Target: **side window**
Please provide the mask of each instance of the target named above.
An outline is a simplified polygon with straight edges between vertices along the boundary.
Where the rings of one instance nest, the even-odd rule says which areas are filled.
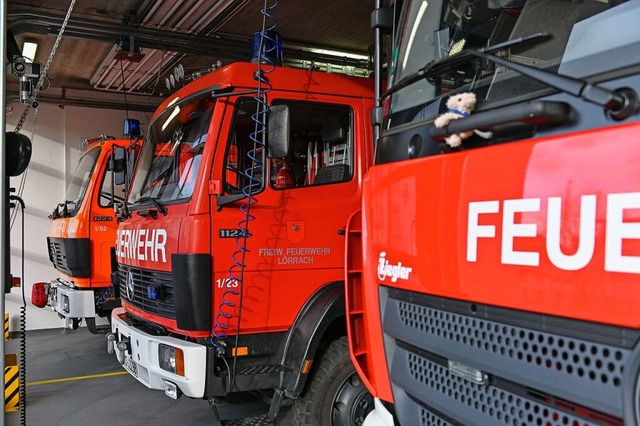
[[[263,187],[263,174],[265,158],[264,149],[254,143],[255,123],[251,117],[257,112],[257,103],[252,99],[247,98],[237,100],[235,114],[225,156],[224,189],[226,193],[233,194],[240,193],[251,188],[251,193],[258,193]]]
[[[271,158],[270,163],[270,185],[275,189],[301,188],[316,185],[331,184],[349,181],[353,175],[353,122],[351,109],[347,106],[317,103],[274,101],[274,105],[286,104],[289,108],[291,124],[289,154],[282,158]]]
[[[111,197],[113,185],[113,180],[112,171],[107,171],[103,177],[103,181],[102,181],[98,195],[98,203],[100,207],[112,207],[111,201]],[[114,202],[123,202],[125,198],[125,184],[115,185],[115,191],[113,192]]]

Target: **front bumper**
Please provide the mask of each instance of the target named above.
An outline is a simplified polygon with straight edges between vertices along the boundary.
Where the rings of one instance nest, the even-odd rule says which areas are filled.
[[[112,311],[111,328],[114,340],[110,341],[108,345],[113,345],[118,360],[129,373],[148,388],[167,391],[167,381],[177,386],[184,395],[194,398],[202,398],[204,394],[206,375],[206,350],[205,346],[166,336],[154,336],[146,333],[126,323],[123,319],[125,312],[124,308],[117,308]],[[184,376],[171,373],[160,368],[158,350],[160,343],[183,351],[184,359]],[[126,342],[126,350],[117,350],[118,342]]]
[[[53,280],[47,283],[46,290],[48,301],[48,305],[61,316],[65,318],[92,318],[96,317],[95,302],[94,290],[81,290],[68,286],[64,282],[57,280]]]

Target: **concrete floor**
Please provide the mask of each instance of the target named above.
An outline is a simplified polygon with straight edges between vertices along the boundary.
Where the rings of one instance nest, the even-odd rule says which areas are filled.
[[[31,331],[27,333],[27,369],[26,424],[30,426],[44,425],[51,426],[146,425],[168,426],[185,425],[213,425],[213,416],[207,401],[183,397],[176,401],[165,396],[163,392],[150,390],[124,371],[113,355],[107,354],[105,337],[101,335],[92,335],[85,328],[74,331],[53,329],[47,330]],[[259,415],[267,408],[266,404],[256,401],[252,406],[240,408],[233,406],[221,406],[220,413],[222,418],[235,418],[252,411]],[[20,412],[5,413],[5,426],[20,426]],[[19,338],[15,337],[4,344],[6,353],[19,353]],[[283,409],[281,419],[275,424],[280,425],[291,424],[290,413]]]

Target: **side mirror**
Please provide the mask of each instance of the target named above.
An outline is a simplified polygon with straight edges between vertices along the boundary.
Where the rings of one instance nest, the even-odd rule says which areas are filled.
[[[127,166],[126,161],[126,149],[123,147],[116,147],[112,152],[110,164],[110,169],[113,173],[114,177],[114,185],[121,185],[125,183],[126,175],[126,170]]]
[[[268,158],[277,158],[286,157],[289,152],[290,128],[290,115],[288,106],[284,105],[279,105],[275,106],[271,106],[268,121]]]

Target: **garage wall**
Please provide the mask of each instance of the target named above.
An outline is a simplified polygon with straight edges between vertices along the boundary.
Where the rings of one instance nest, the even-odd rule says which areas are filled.
[[[33,148],[31,161],[26,173],[22,197],[25,203],[25,272],[23,280],[27,305],[27,330],[64,327],[64,322],[49,308],[36,308],[31,303],[31,287],[34,282],[47,281],[55,277],[56,273],[48,258],[46,242],[50,224],[48,216],[57,204],[63,201],[67,184],[80,156],[80,144],[83,138],[90,139],[104,134],[116,137],[122,137],[122,124],[127,115],[124,111],[67,106],[63,107],[53,104],[41,104],[37,114],[35,134],[32,138]],[[18,212],[13,223],[11,234],[11,269],[13,276],[21,276],[21,242],[22,224],[21,214]],[[21,288],[14,288],[11,293],[6,295],[6,311],[9,315],[11,332],[19,329],[19,315],[22,304]],[[25,107],[13,102],[14,111],[6,117],[8,131],[13,131]],[[34,113],[32,109],[22,129],[22,133],[30,137],[34,128]],[[139,119],[145,131],[149,118],[142,113],[129,112],[129,117]],[[22,181],[21,177],[11,178],[11,187],[19,188]]]

